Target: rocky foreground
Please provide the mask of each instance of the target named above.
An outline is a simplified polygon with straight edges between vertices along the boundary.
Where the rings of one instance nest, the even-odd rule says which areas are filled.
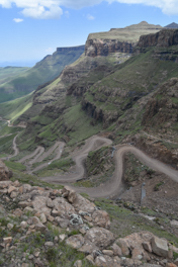
[[[0,181],[0,266],[21,266],[25,267],[36,266],[105,266],[109,267],[130,266],[138,266],[151,267],[165,266],[169,267],[178,266],[178,259],[176,260],[178,249],[166,240],[158,238],[150,232],[143,232],[135,233],[124,238],[120,238],[109,231],[110,223],[110,219],[108,213],[101,210],[92,202],[77,193],[68,187],[59,190],[34,186],[27,184],[22,184],[17,181],[13,182],[9,181]]]

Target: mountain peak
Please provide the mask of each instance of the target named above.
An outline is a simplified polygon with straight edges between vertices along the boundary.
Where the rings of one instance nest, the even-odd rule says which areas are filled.
[[[172,29],[178,29],[178,24],[174,22],[170,24],[169,23],[166,27],[165,25],[165,28]]]

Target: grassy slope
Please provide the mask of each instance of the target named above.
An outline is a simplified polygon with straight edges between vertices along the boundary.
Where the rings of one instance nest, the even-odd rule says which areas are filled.
[[[16,120],[17,118],[31,107],[32,103],[32,99],[33,97],[31,92],[29,95],[19,98],[18,98],[14,100],[2,103],[0,103],[0,116],[4,118],[12,121],[12,122]]]
[[[0,68],[0,84],[2,84],[9,81],[11,79],[18,75],[23,73],[30,69],[31,68],[25,67],[6,67],[4,68]]]
[[[93,33],[89,35],[88,40],[91,39],[111,39],[111,40],[115,39],[121,41],[125,41],[129,42],[134,43],[138,41],[140,36],[152,33],[156,33],[158,31],[162,29],[162,27],[158,25],[155,25],[149,24],[145,22],[140,22],[142,23],[132,25],[124,28],[118,28],[109,30],[111,31],[105,32]]]
[[[155,90],[158,85],[172,77],[178,77],[178,68],[177,64],[172,61],[165,61],[154,58],[154,49],[144,54],[142,54],[133,57],[118,67],[115,72],[101,80],[100,83],[95,84],[85,93],[84,98],[90,103],[97,108],[102,110],[106,117],[117,112],[119,118],[124,122],[122,125],[122,129],[117,130],[120,126],[121,123],[113,124],[113,128],[111,127],[107,129],[110,131],[115,131],[116,134],[122,134],[126,135],[138,130],[141,128],[141,122],[143,110],[139,105],[137,107],[137,100],[141,98],[144,99],[144,96]]]
[[[70,64],[79,58],[79,57],[83,52],[84,48],[82,47],[78,51],[74,52],[72,51],[71,53],[70,49],[65,52],[55,52],[52,56],[48,56],[38,63],[32,68],[26,72],[21,74],[16,78],[12,80],[9,82],[5,83],[0,86],[1,97],[0,102],[4,102],[27,94],[32,91],[36,89],[39,85],[51,80],[58,76],[63,69],[66,65]]]

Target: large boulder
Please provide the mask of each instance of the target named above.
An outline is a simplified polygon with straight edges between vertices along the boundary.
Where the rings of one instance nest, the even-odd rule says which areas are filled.
[[[84,239],[82,235],[80,234],[76,235],[74,235],[70,237],[67,239],[66,240],[66,244],[72,247],[72,248],[77,249],[81,248],[84,243]]]
[[[168,245],[166,240],[158,238],[159,237],[154,236],[151,240],[152,249],[153,251],[156,255],[161,256],[167,258],[168,256]]]
[[[66,197],[67,199],[73,206],[77,212],[81,211],[89,213],[93,213],[95,211],[96,207],[95,205],[85,198],[75,192],[74,190],[67,186],[65,186],[62,191],[63,195],[63,197]]]
[[[87,231],[85,238],[86,242],[89,241],[93,243],[95,245],[100,248],[106,248],[113,243],[114,239],[114,237],[113,233],[108,230],[107,230],[103,228],[98,227],[94,227]]]

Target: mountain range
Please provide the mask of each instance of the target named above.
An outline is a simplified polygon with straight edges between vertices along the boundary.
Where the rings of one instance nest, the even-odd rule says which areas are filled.
[[[86,245],[87,231],[96,231],[101,238],[100,220],[107,221],[108,215],[97,210],[97,215],[90,215],[82,210],[80,200],[91,208],[88,202],[76,194],[74,189],[92,201],[95,197],[95,204],[108,212],[111,217],[111,228],[116,236],[124,237],[132,233],[147,230],[164,239],[164,254],[159,254],[155,248],[160,243],[148,238],[151,234],[145,231],[126,240],[119,240],[117,244],[122,251],[115,259],[112,247],[107,247],[107,253],[100,245],[101,254],[95,254],[93,246],[94,241],[89,242],[83,251],[88,255],[91,261],[83,266],[115,266],[116,259],[118,266],[162,266],[167,267],[175,266],[177,257],[178,235],[177,231],[178,217],[177,197],[178,141],[178,64],[178,30],[174,24],[164,27],[143,22],[120,29],[112,29],[105,33],[90,33],[84,46],[80,47],[72,58],[72,62],[59,71],[59,62],[53,74],[52,80],[45,81],[28,94],[24,92],[25,96],[0,104],[0,156],[8,167],[14,173],[13,182],[3,193],[10,204],[13,196],[15,200],[24,197],[15,207],[19,210],[19,205],[33,213],[36,205],[38,209],[35,214],[51,232],[54,226],[63,228],[68,241],[75,239]],[[49,254],[44,243],[39,252],[45,257],[39,256],[40,260],[51,266],[58,266],[57,261],[63,262],[51,247]],[[49,68],[52,58],[58,54],[63,55],[63,62],[69,60],[70,49],[58,48],[55,55],[47,57],[33,68],[40,70]],[[66,218],[62,212],[68,214],[70,208],[75,215],[74,219],[82,219],[88,228],[74,227],[73,231],[68,234],[66,229],[73,219],[72,215]],[[59,238],[46,234],[39,236],[39,240],[58,242]],[[39,210],[39,202],[46,213],[44,218]],[[41,223],[33,217],[36,223],[31,229],[35,229]],[[60,184],[68,184],[73,188],[65,187],[62,191]],[[55,206],[57,202],[64,206],[59,209]],[[141,244],[138,249],[132,240],[137,240],[136,244]],[[77,208],[77,214],[69,204]],[[69,264],[65,256],[66,266],[74,266]],[[19,185],[15,180],[19,180],[24,186]],[[143,235],[147,236],[147,241],[143,241]],[[147,249],[148,255],[143,251],[143,247]],[[15,192],[11,195],[10,186]],[[96,222],[98,228],[93,230]],[[55,259],[50,258],[51,252]],[[24,73],[30,73],[31,69]],[[122,255],[127,256],[123,260]]]
[[[9,72],[8,80],[4,81],[0,81],[0,89],[1,95],[0,102],[4,102],[27,94],[37,89],[38,86],[51,80],[58,76],[65,66],[77,60],[84,51],[84,46],[78,46],[80,47],[57,48],[56,52],[51,55],[47,56],[35,65],[34,67],[25,69],[26,71],[20,74],[17,73],[15,78],[14,75],[14,68],[12,68],[12,73]]]

